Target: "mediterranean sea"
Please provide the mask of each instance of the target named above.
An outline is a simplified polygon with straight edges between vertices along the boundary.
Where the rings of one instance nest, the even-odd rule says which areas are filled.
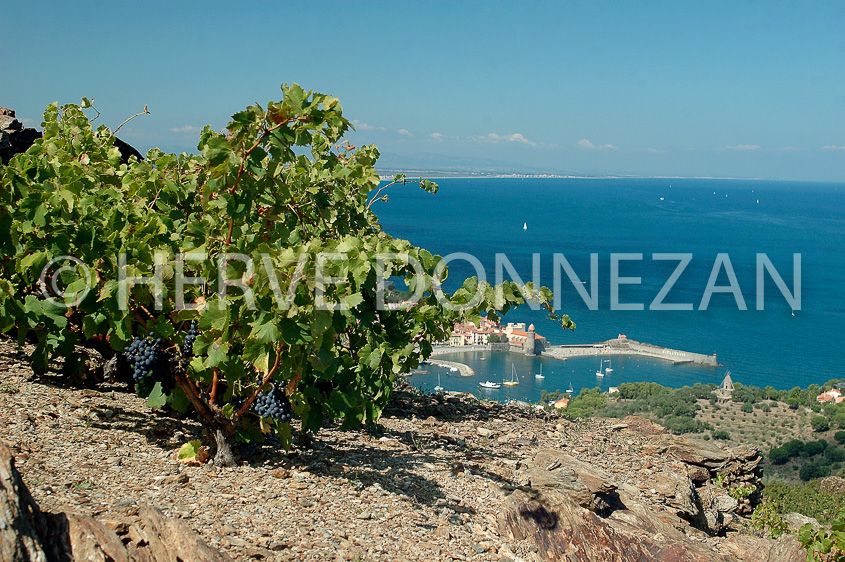
[[[441,189],[435,196],[405,185],[389,188],[389,202],[374,205],[385,231],[442,256],[461,252],[475,257],[478,265],[458,257],[450,262],[446,290],[453,290],[480,265],[491,283],[496,279],[496,254],[503,254],[524,282],[534,279],[534,264],[539,260],[539,282],[552,289],[558,276],[562,312],[569,314],[578,327],[573,331],[563,330],[542,311],[523,306],[509,313],[503,321],[532,323],[551,344],[593,343],[625,335],[638,341],[703,354],[717,353],[721,368],[685,365],[635,357],[613,357],[613,374],[597,379],[598,358],[526,358],[514,353],[465,353],[441,357],[470,365],[477,372],[473,378],[432,366],[429,374],[411,376],[412,384],[429,389],[436,385],[438,371],[445,390],[462,390],[496,399],[539,400],[541,390],[615,386],[623,382],[647,380],[674,387],[697,383],[719,383],[728,368],[735,382],[784,389],[845,377],[845,251],[845,184],[701,179],[653,179],[458,178],[438,180]],[[597,301],[590,307],[561,267],[554,264],[555,254],[562,254],[582,283],[581,288],[592,298],[591,255],[597,256]],[[791,304],[765,267],[763,309],[758,311],[758,254],[765,254],[792,300]],[[661,302],[683,306],[692,310],[656,310],[652,304],[683,258],[689,262]],[[478,389],[479,381],[509,379],[512,368],[519,373],[521,385],[490,391]],[[800,254],[800,290],[795,283],[794,255]],[[611,256],[617,254],[616,283],[612,282]],[[619,305],[611,306],[611,289],[616,285]],[[661,259],[654,254],[677,254],[676,259]],[[545,379],[534,378],[542,362]],[[799,292],[800,308],[792,309]]]

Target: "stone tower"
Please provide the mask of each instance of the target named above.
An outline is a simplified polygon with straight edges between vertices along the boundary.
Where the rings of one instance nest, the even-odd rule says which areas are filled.
[[[536,355],[535,327],[532,323],[528,328],[527,332],[527,336],[524,345],[524,354],[527,356],[532,356]]]
[[[732,398],[732,394],[734,390],[734,384],[733,384],[730,371],[727,371],[725,377],[721,386],[717,389],[713,391],[719,401],[730,401]]]

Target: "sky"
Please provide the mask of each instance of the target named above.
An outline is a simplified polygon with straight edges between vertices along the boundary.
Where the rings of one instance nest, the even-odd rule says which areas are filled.
[[[348,136],[355,145],[377,143],[384,167],[614,175],[730,177],[845,182],[845,2],[708,1],[704,2],[401,2],[169,2],[0,0],[0,105],[14,109],[27,126],[39,127],[44,109],[50,102],[78,103],[83,96],[93,98],[103,123],[113,128],[147,105],[151,114],[131,120],[118,135],[144,152],[153,145],[169,151],[195,151],[199,132],[205,124],[223,130],[230,116],[249,104],[280,99],[280,83],[297,82],[305,88],[337,96],[357,130]]]

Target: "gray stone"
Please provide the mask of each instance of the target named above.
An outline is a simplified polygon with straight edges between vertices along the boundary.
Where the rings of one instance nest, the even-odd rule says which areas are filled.
[[[804,525],[809,523],[815,531],[822,527],[819,522],[814,518],[793,512],[783,516],[783,520],[788,524],[791,531],[796,532]]]

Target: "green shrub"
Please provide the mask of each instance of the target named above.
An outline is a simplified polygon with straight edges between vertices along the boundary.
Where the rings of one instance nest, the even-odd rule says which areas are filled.
[[[589,417],[599,410],[605,407],[606,403],[606,399],[599,386],[592,389],[582,389],[580,393],[570,402],[566,410],[566,415],[573,418]]]
[[[784,464],[789,460],[790,456],[784,448],[780,447],[776,447],[771,449],[769,453],[769,457],[770,461],[774,464]]]
[[[789,527],[779,511],[779,506],[771,502],[763,502],[756,507],[752,513],[751,522],[752,527],[758,534],[768,538],[777,538],[789,530]]]
[[[845,431],[837,431],[834,435],[834,439],[839,443],[845,443]]]
[[[828,442],[820,439],[820,440],[808,442],[805,443],[803,449],[803,454],[808,457],[822,454],[828,447]]]
[[[827,431],[829,428],[829,422],[827,418],[823,416],[814,416],[811,420],[811,425],[814,431],[819,432]]]
[[[805,482],[813,479],[825,477],[830,475],[831,470],[830,466],[825,466],[818,462],[812,461],[803,464],[799,470],[799,477]]]
[[[786,450],[788,456],[791,457],[797,456],[803,453],[805,445],[803,441],[796,439],[791,439],[785,443],[782,447]]]
[[[730,434],[725,430],[719,430],[712,433],[714,439],[725,440],[729,440],[730,438]]]
[[[662,425],[667,429],[675,434],[694,433],[699,433],[711,427],[709,425],[690,417],[682,416],[668,416],[662,421]]]
[[[814,530],[812,524],[808,523],[799,529],[798,540],[807,551],[807,560],[827,560],[840,561],[845,559],[845,508],[839,514],[836,520],[832,521],[829,530],[823,527],[818,530]]]
[[[824,456],[828,459],[833,463],[840,463],[845,461],[845,447],[838,446],[836,447],[830,447],[825,451]]]

